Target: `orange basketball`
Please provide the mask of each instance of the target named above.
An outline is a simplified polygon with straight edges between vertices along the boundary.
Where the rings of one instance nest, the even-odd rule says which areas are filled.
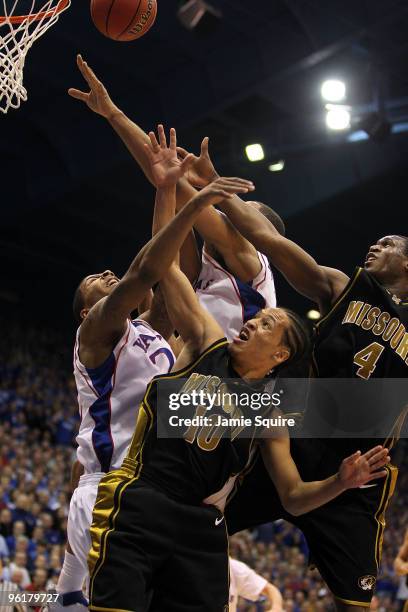
[[[121,41],[129,41],[134,40],[144,35],[151,27],[156,19],[157,11],[157,0],[91,0],[91,14],[94,24],[102,34],[114,40]]]

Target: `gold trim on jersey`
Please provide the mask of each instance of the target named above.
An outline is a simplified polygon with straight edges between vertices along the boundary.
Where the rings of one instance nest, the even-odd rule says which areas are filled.
[[[363,268],[357,268],[352,276],[346,286],[336,300],[324,317],[323,317],[316,323],[314,327],[316,336],[320,333],[320,328],[322,324],[326,323],[346,297],[349,293],[362,272],[363,272]],[[316,338],[315,336],[313,344],[313,348],[311,358],[311,365],[310,367],[314,377],[319,377],[319,370],[315,354],[316,346]]]
[[[371,607],[371,603],[365,602],[356,601],[345,599],[344,599],[333,594],[333,596],[336,600],[340,601],[345,604],[355,606],[365,607],[369,608]]]
[[[390,450],[391,450],[399,440],[403,426],[408,414],[408,404],[400,414],[397,418],[386,439],[382,445]]]
[[[159,380],[166,380],[175,378],[179,378],[188,373],[198,365],[208,354],[225,345],[229,345],[227,339],[223,339],[213,344],[209,347],[192,363],[180,370],[166,374],[155,376],[150,382],[147,387],[141,406],[145,407],[152,419],[154,418],[152,410],[148,400],[153,384]],[[131,441],[125,462],[133,464],[140,474],[142,469],[142,465],[141,456],[143,448],[144,440],[146,433],[141,426],[138,430],[137,426]]]
[[[93,513],[93,521],[90,529],[91,541],[91,547],[88,557],[88,563],[90,578],[90,601],[92,601],[94,584],[97,575],[105,562],[108,536],[115,530],[115,523],[121,507],[122,496],[127,487],[139,479],[143,464],[142,460],[144,444],[148,433],[153,425],[154,416],[147,399],[154,381],[164,379],[179,378],[194,368],[205,356],[219,348],[229,344],[225,338],[212,344],[192,363],[180,370],[166,375],[158,375],[150,381],[140,407],[140,410],[134,434],[126,457],[120,469],[110,472],[100,481]],[[89,609],[97,611],[112,610],[91,605]]]
[[[340,304],[348,294],[363,271],[363,268],[358,267],[355,271],[353,275],[350,279],[348,283],[329,310],[316,324],[315,327],[318,331],[321,325],[327,321],[329,317],[331,317],[334,312]]]
[[[388,473],[384,485],[381,500],[378,508],[374,516],[377,523],[377,532],[375,544],[375,561],[378,569],[381,561],[383,538],[386,523],[385,520],[385,514],[390,500],[394,492],[398,474],[398,468],[391,464],[384,467]]]

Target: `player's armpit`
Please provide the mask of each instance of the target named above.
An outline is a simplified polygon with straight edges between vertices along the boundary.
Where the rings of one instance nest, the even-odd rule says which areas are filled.
[[[350,279],[346,274],[339,270],[329,267],[324,266],[320,266],[324,273],[331,288],[332,302],[333,303],[336,301],[347,285]]]

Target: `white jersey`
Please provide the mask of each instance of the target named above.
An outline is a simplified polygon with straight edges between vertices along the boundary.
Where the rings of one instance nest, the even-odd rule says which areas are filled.
[[[267,584],[267,580],[258,575],[256,572],[243,563],[234,559],[230,558],[229,562],[230,566],[230,580],[229,603],[229,612],[236,612],[239,596],[251,601],[256,601],[260,598],[261,593]]]
[[[244,323],[251,318],[262,308],[276,306],[276,295],[273,275],[267,257],[258,252],[258,256],[261,264],[261,269],[259,273],[251,282],[243,283],[224,268],[203,248],[201,272],[196,284],[196,292],[201,304],[216,320],[224,332],[229,342],[238,335]]]
[[[74,374],[76,382],[81,422],[76,440],[78,444],[77,459],[85,467],[85,474],[108,471],[120,468],[135,428],[139,407],[147,385],[154,376],[169,372],[174,365],[175,357],[168,343],[143,320],[138,319],[133,321],[128,320],[126,331],[104,363],[95,369],[86,368],[79,360],[80,327],[78,331],[74,352]]]

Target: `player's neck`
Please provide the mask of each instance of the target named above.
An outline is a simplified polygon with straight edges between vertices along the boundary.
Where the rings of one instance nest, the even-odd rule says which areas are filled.
[[[385,287],[390,294],[402,300],[406,300],[408,297],[408,284],[406,279],[399,279],[391,283],[384,283]]]
[[[257,365],[250,365],[246,363],[240,363],[240,361],[236,359],[232,359],[231,363],[234,370],[243,379],[247,381],[255,381],[264,379],[270,371],[270,367],[268,368]]]

